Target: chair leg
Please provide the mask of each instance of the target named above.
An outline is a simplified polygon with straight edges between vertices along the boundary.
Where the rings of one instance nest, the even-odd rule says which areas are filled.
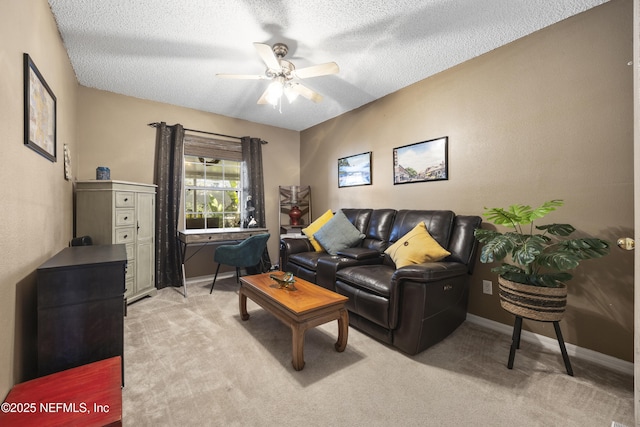
[[[240,271],[240,267],[236,267],[236,283],[239,283]]]
[[[211,287],[210,294],[212,293],[217,277],[220,266],[220,264],[219,262],[215,273],[215,274],[213,282]]]

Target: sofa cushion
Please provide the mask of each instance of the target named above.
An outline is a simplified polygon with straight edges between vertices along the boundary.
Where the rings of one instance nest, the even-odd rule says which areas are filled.
[[[385,251],[393,260],[397,268],[401,268],[408,265],[439,261],[450,255],[450,252],[443,248],[438,243],[429,233],[424,222],[420,222],[410,231],[399,239]]]
[[[343,283],[343,288],[348,286],[381,296],[388,299],[390,295],[390,289],[392,281],[392,276],[395,270],[391,267],[382,265],[369,265],[365,266],[357,266],[349,267],[339,270],[336,275],[337,281]]]
[[[354,226],[361,232],[365,234],[367,233],[367,228],[372,215],[373,209],[351,208],[343,208],[340,209]]]
[[[393,223],[395,218],[396,210],[390,209],[375,209],[372,213],[368,228],[365,232],[366,236],[363,242],[362,246],[377,250],[381,253],[389,246],[389,237]]]
[[[323,249],[332,255],[336,255],[338,251],[357,245],[365,237],[348,219],[342,211],[338,211],[332,218],[313,235],[315,239],[319,242]]]
[[[441,246],[448,249],[449,247],[454,221],[455,215],[452,211],[440,210],[399,210],[396,214],[389,238],[390,244],[394,243],[414,228],[418,223],[423,222],[431,235]]]
[[[336,292],[349,298],[345,305],[350,312],[350,322],[353,313],[383,328],[388,329],[398,321],[390,317],[394,314],[390,307],[390,292],[391,276],[394,271],[393,267],[388,267],[381,265],[372,265],[370,266],[360,266],[348,267],[338,271],[335,286]]]
[[[314,234],[318,231],[329,221],[334,217],[332,210],[328,210],[313,222],[307,227],[300,230],[308,237],[310,242],[313,246],[316,251],[320,252],[324,251],[323,250],[322,246],[318,243],[314,237]]]

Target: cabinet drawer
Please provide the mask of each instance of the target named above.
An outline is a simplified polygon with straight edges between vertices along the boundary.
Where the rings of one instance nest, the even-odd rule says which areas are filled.
[[[132,192],[125,192],[119,191],[115,193],[116,205],[116,207],[134,207],[135,205],[134,193]]]
[[[134,290],[135,284],[133,279],[129,280],[128,279],[125,283],[125,298],[129,298],[134,294]]]
[[[129,227],[125,228],[115,229],[115,244],[123,244],[132,243],[134,240],[134,227]]]
[[[134,213],[135,213],[134,209],[116,209],[116,227],[131,225],[135,224],[134,223]]]
[[[127,262],[127,268],[125,278],[126,281],[133,281],[133,280],[135,276],[135,261],[131,260]]]
[[[136,246],[132,243],[128,243],[129,244],[126,244],[127,259],[130,263],[135,257],[135,252],[134,247]]]

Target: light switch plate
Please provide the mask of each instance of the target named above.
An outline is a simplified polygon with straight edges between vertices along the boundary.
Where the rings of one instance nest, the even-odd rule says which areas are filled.
[[[483,293],[486,294],[492,295],[493,294],[492,287],[492,281],[487,280],[483,280]]]

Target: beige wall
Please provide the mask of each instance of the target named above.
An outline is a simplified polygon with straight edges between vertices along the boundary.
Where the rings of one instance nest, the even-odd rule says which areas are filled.
[[[267,245],[273,264],[278,260],[278,185],[299,183],[299,132],[259,124],[181,107],[149,101],[80,86],[79,92],[78,137],[80,142],[78,180],[95,179],[97,166],[106,166],[110,168],[111,179],[154,184],[155,129],[147,124],[163,121],[170,125],[180,123],[186,128],[227,135],[260,137],[269,143],[262,146],[263,152],[265,196],[267,226],[272,235]],[[188,276],[200,276],[215,273],[211,252],[206,249],[196,262],[186,267]],[[208,265],[201,263],[208,258]]]
[[[0,399],[4,397],[14,383],[35,374],[35,269],[67,244],[72,235],[72,183],[64,179],[62,146],[68,144],[73,155],[77,153],[75,120],[77,89],[77,83],[48,5],[45,0],[0,0],[0,120],[2,131],[2,151],[0,171],[0,216],[2,220],[2,237],[0,245],[0,350]],[[25,52],[29,54],[57,98],[57,162],[52,162],[23,145],[23,56]],[[74,169],[78,162],[75,156],[71,161]]]
[[[567,205],[548,217],[551,221],[572,223],[580,232],[614,241],[620,236],[633,236],[633,144],[632,67],[627,65],[632,58],[632,0],[616,0],[557,24],[301,133],[301,184],[313,186],[314,213],[347,207],[452,209],[461,214],[480,214],[484,207],[505,207],[516,202],[536,205],[553,198],[564,199]],[[609,258],[584,262],[570,285],[570,299],[566,318],[561,324],[567,342],[632,362],[633,358],[633,253],[614,248]],[[392,181],[392,148],[443,136],[449,136],[449,180],[393,186]],[[497,295],[482,295],[482,279],[497,281],[489,266],[479,264],[471,280],[470,313],[512,325],[513,317],[500,309]],[[373,186],[337,188],[337,158],[372,150]],[[525,328],[555,338],[552,326],[548,324],[525,321]]]

